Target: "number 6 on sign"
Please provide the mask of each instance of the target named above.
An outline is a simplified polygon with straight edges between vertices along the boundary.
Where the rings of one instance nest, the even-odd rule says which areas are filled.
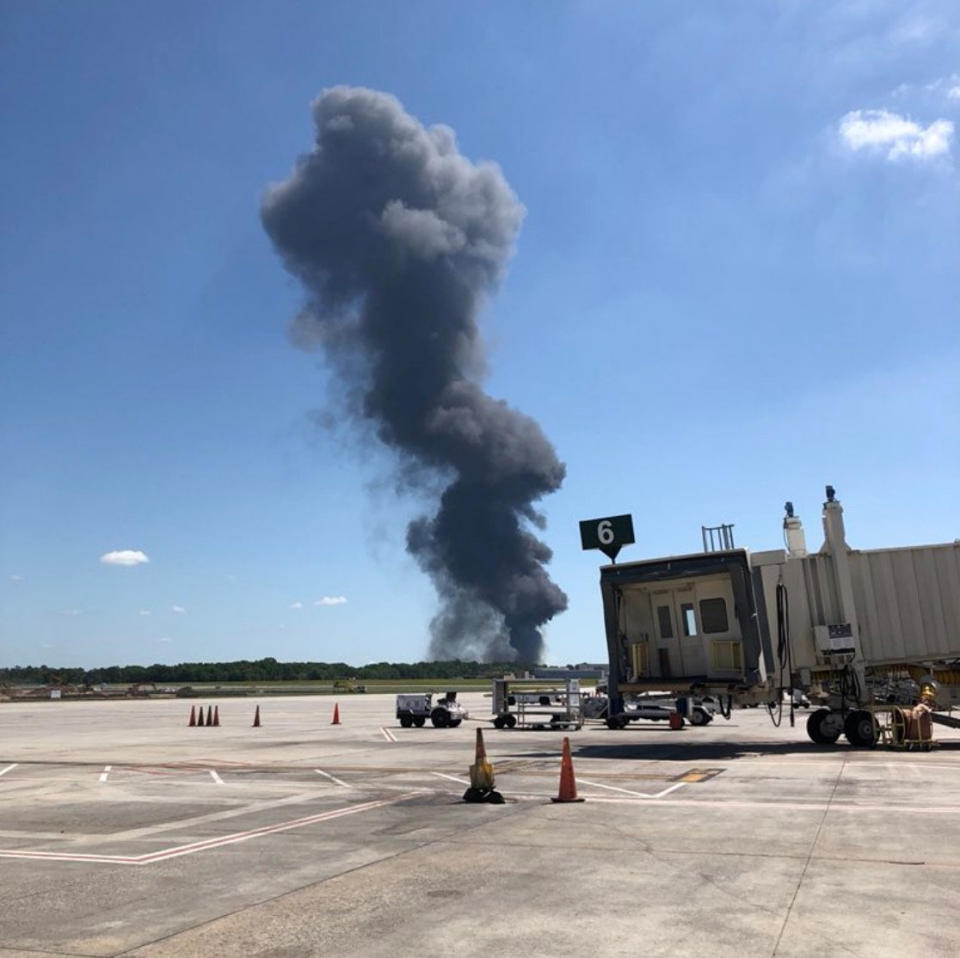
[[[611,560],[615,560],[621,546],[635,542],[631,515],[621,515],[583,521],[579,522],[582,548],[586,550],[599,549],[605,553]]]

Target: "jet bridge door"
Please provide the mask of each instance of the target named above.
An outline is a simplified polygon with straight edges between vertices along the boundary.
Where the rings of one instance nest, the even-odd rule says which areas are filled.
[[[655,633],[657,637],[657,662],[661,667],[660,676],[719,676],[728,672],[739,672],[742,668],[742,657],[739,653],[741,638],[732,588],[728,577],[712,577],[686,581],[670,587],[651,588],[650,592]]]
[[[661,672],[662,677],[706,674],[707,669],[696,609],[696,597],[694,584],[690,582],[671,588],[651,589],[650,598],[654,612],[653,620],[657,643],[657,663],[661,670],[668,669],[666,673]]]

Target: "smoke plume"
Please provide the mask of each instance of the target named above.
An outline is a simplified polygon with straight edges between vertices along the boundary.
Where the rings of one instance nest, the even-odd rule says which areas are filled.
[[[459,153],[453,131],[444,126],[423,127],[394,97],[368,89],[339,87],[325,91],[312,105],[317,131],[313,152],[299,158],[290,178],[267,189],[261,208],[262,222],[288,269],[307,288],[308,301],[291,326],[296,344],[323,349],[344,390],[351,411],[373,425],[380,440],[397,452],[403,479],[439,499],[435,513],[413,520],[407,531],[407,548],[433,580],[442,604],[431,625],[431,655],[436,658],[542,661],[542,625],[566,607],[566,597],[544,571],[552,551],[529,530],[543,527],[543,519],[532,504],[561,485],[566,469],[534,420],[486,394],[478,384],[485,369],[485,354],[475,319],[485,296],[498,285],[524,211],[496,164],[472,162]]]

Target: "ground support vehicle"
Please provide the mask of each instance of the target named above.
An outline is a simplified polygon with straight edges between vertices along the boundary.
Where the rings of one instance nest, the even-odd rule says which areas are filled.
[[[562,688],[554,687],[531,688],[527,685],[518,686],[508,679],[493,679],[492,710],[494,726],[499,729],[581,729],[583,722],[582,696],[579,678],[567,678]]]
[[[435,727],[458,727],[463,719],[469,718],[469,714],[456,699],[457,691],[449,691],[442,697],[433,703],[433,693],[404,693],[396,695],[396,715],[402,727],[423,727],[428,717]]]
[[[625,729],[630,723],[640,721],[672,721],[677,728],[682,728],[687,722],[695,726],[705,726],[713,720],[716,710],[710,699],[705,700],[681,697],[674,700],[656,696],[625,697],[623,710],[610,714],[607,699],[603,696],[604,704],[602,708],[598,708],[599,696],[591,696],[590,705],[585,710],[587,717],[601,719],[607,727],[613,730]]]
[[[777,724],[787,710],[793,724],[799,691],[813,704],[806,725],[810,740],[828,745],[842,738],[855,747],[928,743],[926,738],[908,735],[902,707],[930,706],[930,724],[955,724],[942,709],[960,703],[960,540],[936,545],[870,550],[853,550],[845,540],[842,506],[828,485],[822,515],[824,542],[818,553],[808,553],[802,526],[788,502],[783,527],[786,548],[754,553],[733,547],[732,536],[723,538],[723,548],[703,552],[603,566],[600,573],[609,661],[609,713],[623,714],[631,697],[657,690],[683,696],[714,697],[726,718],[733,706],[765,705]]]

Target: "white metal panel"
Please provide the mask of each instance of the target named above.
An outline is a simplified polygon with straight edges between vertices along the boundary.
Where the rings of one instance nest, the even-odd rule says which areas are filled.
[[[882,550],[848,552],[862,652],[866,664],[903,663],[960,658],[960,545],[949,544]],[[832,556],[824,553],[762,565],[763,597],[775,656],[777,644],[775,588],[780,578],[788,589],[791,639],[794,669],[818,665],[813,627],[841,624],[842,619]]]
[[[887,662],[960,657],[960,548],[954,545],[852,552],[850,556],[864,658],[868,662]]]

